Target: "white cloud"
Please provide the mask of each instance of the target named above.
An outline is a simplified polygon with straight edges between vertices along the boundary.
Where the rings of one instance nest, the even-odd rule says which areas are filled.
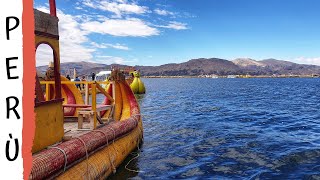
[[[170,21],[168,25],[156,25],[156,27],[166,28],[171,29],[180,30],[184,30],[188,29],[187,24],[185,23],[178,22],[174,21]]]
[[[125,62],[125,60],[124,59],[120,57],[108,56],[101,55],[96,57],[97,59],[93,62],[99,62],[105,64],[124,64]]]
[[[129,18],[127,19],[108,19],[102,22],[94,21],[86,22],[81,25],[82,29],[88,32],[93,33],[107,34],[115,36],[127,36],[140,37],[144,37],[156,35],[159,35],[159,30],[155,29],[157,28],[150,27],[147,23],[140,19],[134,18]]]
[[[128,47],[124,45],[118,44],[120,43],[114,44],[103,43],[99,44],[95,42],[91,42],[91,45],[97,48],[105,49],[108,48],[112,48],[122,50],[130,50],[129,47]]]
[[[92,53],[96,51],[95,49],[89,48],[82,45],[90,40],[87,37],[88,33],[80,29],[80,25],[78,21],[77,23],[76,17],[66,14],[59,10],[57,12],[59,19],[59,25],[60,47],[60,63],[69,62],[73,62],[88,61],[92,59],[93,57]],[[51,49],[47,47],[40,48],[40,47],[44,45],[40,45],[36,55],[37,66],[43,65],[47,65],[49,61],[53,61],[52,53]],[[39,7],[38,10],[45,12],[49,12],[48,7]]]
[[[162,10],[157,8],[157,9],[154,10],[154,11],[156,14],[165,16],[170,15],[175,15],[175,13],[165,10]]]
[[[320,57],[308,58],[304,57],[301,57],[294,59],[294,62],[301,64],[309,64],[316,65],[320,65]]]
[[[96,15],[96,20],[99,21],[103,22],[109,19],[110,18],[105,17],[107,16],[100,15]]]
[[[93,32],[91,31],[80,29],[81,25],[80,19],[86,22],[90,22],[91,19],[90,16],[85,15],[81,16],[73,16],[66,14],[59,10],[58,9],[59,24],[60,46],[60,57],[61,63],[68,62],[74,62],[89,61],[93,62],[93,52],[96,52],[98,48],[111,48],[123,50],[131,50],[126,46],[118,43],[116,44],[109,44],[105,43],[99,44],[92,42],[90,43],[91,49],[84,45],[85,44],[90,42],[88,35]],[[53,59],[52,49],[47,45],[40,45],[37,50],[36,57],[36,66],[48,65],[49,61],[52,61]],[[118,57],[108,57],[107,60],[116,63],[122,63],[125,61]],[[47,7],[39,7],[38,10],[49,13],[49,11]]]
[[[187,24],[174,21],[170,21],[168,25],[153,25],[150,23],[141,19],[128,17],[120,19],[113,19],[107,18],[105,14],[90,14],[73,15],[67,14],[58,9],[57,12],[59,19],[60,49],[60,59],[61,63],[67,62],[94,61],[100,61],[102,57],[96,58],[93,53],[95,52],[99,52],[99,49],[110,48],[124,50],[130,50],[129,46],[117,43],[116,44],[104,43],[99,44],[91,40],[89,34],[96,33],[103,35],[108,35],[124,37],[146,37],[160,35],[160,31],[157,27],[179,30],[188,29]],[[85,0],[81,2],[87,6],[111,12],[119,16],[126,14],[142,14],[148,11],[147,7],[140,6],[134,3],[130,3],[126,0],[106,0],[96,1]],[[39,47],[36,54],[37,60],[37,66],[46,65],[53,59],[51,47],[42,46]],[[107,56],[109,57],[104,57],[103,61],[106,60],[116,63],[130,63],[130,61],[126,61],[120,57]],[[48,4],[46,7],[38,7],[37,9],[44,12],[49,12]],[[170,14],[171,12],[159,9],[159,12],[163,14]],[[77,3],[76,9],[85,8],[78,3]],[[87,9],[83,9],[80,11],[84,11]]]
[[[148,7],[142,6],[140,6],[134,3],[129,3],[125,0],[102,0],[96,1],[84,0],[83,3],[83,4],[87,6],[95,9],[99,9],[105,11],[111,12],[115,14],[115,17],[122,17],[123,14],[143,14],[148,12]]]
[[[50,46],[46,44],[42,44],[38,46],[36,53],[36,66],[48,65],[49,63],[49,62],[53,61],[53,54],[52,50]]]
[[[98,58],[93,62],[96,62],[104,64],[124,64],[129,65],[129,64],[133,65],[131,64],[138,62],[138,59],[136,58],[130,58],[130,60],[127,60],[121,57],[110,56],[106,55],[100,55],[95,57]]]

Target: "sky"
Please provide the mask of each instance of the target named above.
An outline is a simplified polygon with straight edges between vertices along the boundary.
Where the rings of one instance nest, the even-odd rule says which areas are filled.
[[[198,58],[220,58],[230,60],[238,58],[249,58],[257,60],[272,58],[290,61],[302,64],[311,64],[320,65],[320,0],[315,0],[56,0],[59,22],[61,62],[75,62],[84,61],[108,64],[115,63],[130,65],[160,65],[170,63],[179,63]],[[47,65],[52,53],[47,45],[41,45],[36,52],[37,65]],[[34,0],[34,8],[48,13],[49,6],[49,0]]]

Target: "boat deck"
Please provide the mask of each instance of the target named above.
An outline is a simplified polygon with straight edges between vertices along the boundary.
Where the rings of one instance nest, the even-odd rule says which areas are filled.
[[[76,137],[80,136],[89,132],[92,131],[93,125],[88,121],[84,121],[83,124],[83,129],[78,129],[78,125],[77,118],[73,118],[67,117],[69,118],[65,118],[64,127],[64,139],[67,140]],[[106,125],[110,122],[104,121],[104,125]],[[97,124],[101,126],[99,123]]]
[[[69,107],[82,108],[78,110],[79,117],[75,117],[65,116],[64,119],[64,140],[66,140],[83,135],[93,130],[94,125],[93,123],[93,119],[92,112],[93,114],[92,108],[90,105],[74,104],[67,104],[63,105],[63,108]],[[100,112],[108,110],[112,110],[113,105],[97,105],[96,108],[97,113],[97,117],[101,116],[100,115]],[[110,117],[104,121],[101,117],[97,119],[97,127],[107,124],[111,121],[111,117]],[[103,123],[104,124],[99,124],[99,122]]]

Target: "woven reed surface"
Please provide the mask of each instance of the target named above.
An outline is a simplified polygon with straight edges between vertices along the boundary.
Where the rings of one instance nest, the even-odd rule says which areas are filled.
[[[138,124],[136,123],[140,121],[140,111],[139,106],[131,90],[128,91],[129,86],[125,83],[124,88],[126,88],[128,93],[128,97],[130,104],[131,117],[128,120],[112,122],[106,126],[100,128],[97,130],[105,132],[103,133],[96,131],[92,131],[78,137],[82,140],[75,138],[68,141],[62,143],[56,146],[64,151],[67,157],[67,166],[80,159],[86,156],[86,148],[88,153],[89,153],[107,144],[107,142],[111,142],[114,138],[116,139],[128,133],[134,129]],[[58,149],[47,149],[33,155],[32,169],[30,174],[29,179],[43,179],[47,178],[64,169],[65,161],[65,157],[63,153]],[[107,138],[103,135],[106,134]],[[86,147],[84,145],[83,142],[85,143]]]
[[[139,127],[137,127],[129,134],[113,143],[90,156],[88,160],[84,160],[74,166],[58,176],[56,179],[61,180],[66,180],[101,179],[106,179],[112,172],[114,167],[118,167],[124,160],[128,155],[131,152],[137,147],[142,138],[142,124],[140,120]]]

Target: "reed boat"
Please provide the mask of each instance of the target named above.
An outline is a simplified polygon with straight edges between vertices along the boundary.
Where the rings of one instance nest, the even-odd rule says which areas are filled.
[[[95,128],[94,125],[95,119],[91,119],[91,122],[83,122],[81,129],[79,129],[79,122],[62,122],[57,122],[57,124],[46,127],[46,131],[37,128],[43,128],[43,121],[47,121],[51,108],[40,107],[35,109],[37,113],[36,124],[36,132],[33,149],[34,150],[31,174],[28,179],[102,179],[108,177],[122,162],[132,151],[138,147],[142,140],[143,136],[143,129],[139,106],[131,89],[121,74],[117,77],[121,79],[112,80],[107,91],[114,95],[111,100],[105,100],[112,104],[113,98],[114,104],[108,106],[114,106],[113,119],[103,123]],[[45,147],[40,145],[46,143],[47,137],[57,134],[53,132],[61,132],[60,140],[51,145]],[[62,115],[62,105],[60,109]],[[55,129],[48,129],[52,127]]]
[[[140,76],[140,71],[135,71],[131,72],[131,73],[134,78],[132,82],[131,84],[130,82],[130,86],[134,94],[145,94],[146,91],[145,88],[144,84],[140,78],[141,74]]]
[[[35,131],[32,149],[32,154],[33,158],[31,172],[28,179],[104,179],[116,171],[116,169],[131,152],[139,146],[143,139],[143,128],[139,105],[129,85],[126,83],[124,75],[118,70],[112,71],[109,86],[105,89],[97,82],[84,82],[92,88],[91,103],[85,98],[84,104],[75,103],[69,99],[71,96],[65,91],[66,87],[73,88],[77,82],[66,81],[60,74],[59,38],[58,27],[58,19],[56,15],[55,0],[50,0],[50,14],[34,9],[35,19],[35,45],[36,49],[41,44],[47,44],[52,48],[53,56],[53,65],[46,75],[49,81],[41,82],[36,74],[35,103],[34,110],[36,114],[35,121]],[[65,116],[64,108],[72,108],[76,109],[76,117],[71,117]],[[103,103],[98,104],[96,99],[97,89],[105,96]],[[45,91],[41,86],[41,84],[45,85]]]

